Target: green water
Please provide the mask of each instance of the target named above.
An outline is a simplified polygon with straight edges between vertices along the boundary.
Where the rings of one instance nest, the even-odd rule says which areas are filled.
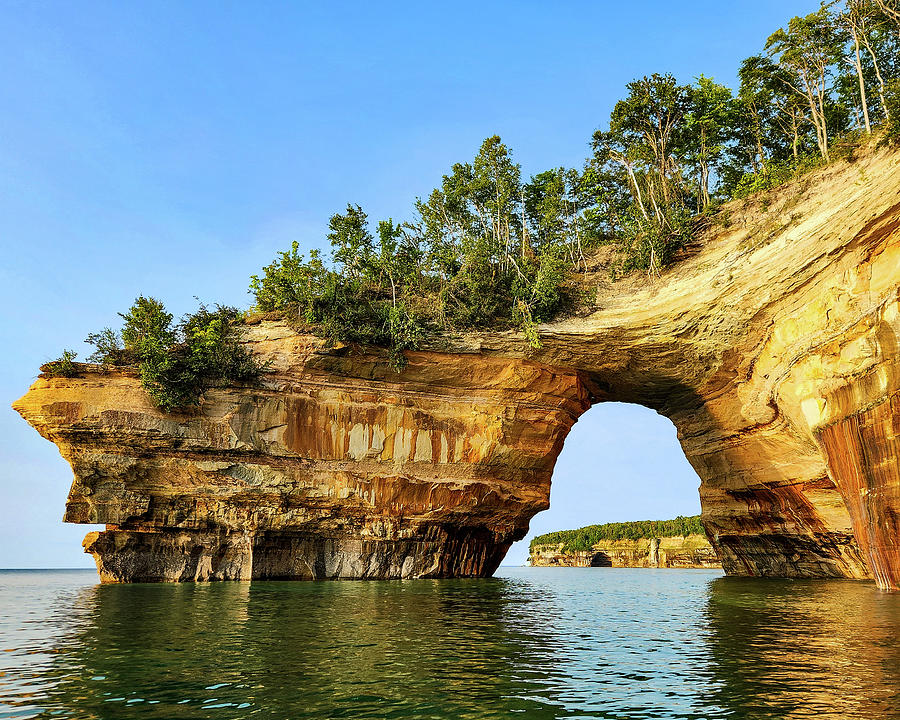
[[[713,570],[503,569],[491,580],[98,586],[93,572],[0,572],[0,718],[454,718],[900,718],[900,594],[879,592],[870,584],[847,581],[757,581],[725,578]]]

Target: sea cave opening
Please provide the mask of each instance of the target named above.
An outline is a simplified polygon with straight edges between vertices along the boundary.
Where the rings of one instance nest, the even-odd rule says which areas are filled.
[[[632,403],[602,402],[594,405],[579,418],[566,439],[553,473],[549,508],[533,517],[527,536],[510,548],[503,565],[521,566],[527,563],[530,539],[545,533],[611,522],[672,519],[678,516],[694,516],[700,513],[699,478],[685,456],[677,437],[676,428],[669,419],[646,407]]]

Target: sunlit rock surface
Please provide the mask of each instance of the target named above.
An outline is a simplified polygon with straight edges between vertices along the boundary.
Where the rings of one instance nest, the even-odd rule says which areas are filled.
[[[714,549],[705,536],[691,535],[685,537],[675,536],[648,539],[601,541],[585,551],[570,551],[565,549],[564,544],[543,544],[531,546],[528,561],[534,567],[615,567],[638,568],[720,568],[721,564]]]
[[[246,343],[270,369],[259,385],[211,390],[195,412],[165,415],[151,406],[134,374],[86,366],[78,379],[40,378],[14,406],[40,433],[58,445],[75,472],[65,520],[108,525],[85,540],[105,581],[264,578],[373,578],[490,575],[535,513],[548,506],[552,468],[572,423],[593,403],[611,400],[643,404],[672,419],[687,457],[701,478],[702,521],[727,573],[741,575],[876,578],[883,587],[900,585],[900,492],[898,335],[900,322],[900,155],[874,148],[852,163],[838,163],[764,198],[732,204],[704,230],[689,256],[652,283],[638,277],[612,284],[599,272],[592,312],[541,327],[543,349],[531,350],[515,332],[445,338],[424,352],[409,353],[409,367],[396,375],[380,351],[332,350],[276,321],[247,327]],[[594,482],[615,483],[603,473],[604,448],[598,444]]]
[[[350,578],[479,576],[493,573],[512,541],[525,535],[531,515],[546,507],[552,468],[569,428],[588,405],[587,391],[574,372],[519,359],[415,352],[401,377],[388,368],[383,357],[322,352],[320,340],[296,334],[281,323],[264,323],[247,329],[247,341],[270,368],[261,387],[225,388],[208,393],[197,412],[167,415],[151,406],[134,373],[87,367],[81,378],[39,379],[17,407],[40,432],[57,444],[76,472],[64,519],[70,522],[107,524],[107,531],[86,538],[86,549],[96,557],[102,578],[109,580],[195,580],[251,578]]]

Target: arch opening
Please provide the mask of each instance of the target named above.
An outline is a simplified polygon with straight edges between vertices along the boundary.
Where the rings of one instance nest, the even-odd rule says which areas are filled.
[[[678,440],[676,428],[669,419],[644,406],[631,403],[605,401],[596,403],[583,414],[569,432],[553,471],[549,508],[535,515],[525,538],[512,545],[502,564],[520,566],[527,563],[531,539],[546,533],[612,522],[660,520],[699,515],[701,510],[699,492],[700,479],[688,461]],[[602,567],[612,564],[606,553],[596,552],[584,561],[591,566]]]

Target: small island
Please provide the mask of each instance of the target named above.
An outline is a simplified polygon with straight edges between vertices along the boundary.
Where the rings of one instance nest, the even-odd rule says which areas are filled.
[[[633,567],[656,568],[721,568],[722,564],[714,548],[708,541],[699,516],[679,517],[672,520],[620,522],[586,526],[580,529],[551,532],[536,537],[530,542],[528,564],[535,567]]]

